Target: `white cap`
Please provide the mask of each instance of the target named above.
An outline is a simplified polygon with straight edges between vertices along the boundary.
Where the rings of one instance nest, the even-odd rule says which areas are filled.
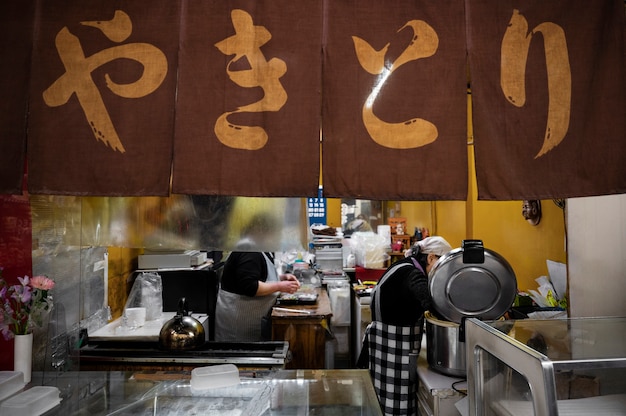
[[[426,254],[434,254],[440,256],[442,256],[452,250],[452,248],[448,242],[442,237],[438,236],[432,236],[424,238],[416,243],[419,247],[419,252]]]

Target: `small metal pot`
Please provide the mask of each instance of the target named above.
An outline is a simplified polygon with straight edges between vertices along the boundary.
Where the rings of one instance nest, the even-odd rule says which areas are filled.
[[[177,314],[171,319],[166,322],[160,330],[159,339],[159,344],[161,348],[174,351],[181,350],[190,350],[198,348],[204,345],[205,341],[205,331],[200,321],[190,316],[189,317],[186,299],[184,297],[179,299]]]

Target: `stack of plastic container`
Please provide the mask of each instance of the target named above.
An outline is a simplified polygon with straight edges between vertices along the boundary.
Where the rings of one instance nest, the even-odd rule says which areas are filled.
[[[22,373],[13,371],[0,371],[0,416],[35,416],[40,415],[52,409],[60,404],[60,389],[50,386],[35,386],[23,391],[25,386]]]

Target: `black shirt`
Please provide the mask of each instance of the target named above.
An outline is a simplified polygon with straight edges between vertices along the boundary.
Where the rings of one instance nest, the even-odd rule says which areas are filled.
[[[268,276],[266,260],[262,252],[232,252],[228,257],[225,263],[221,283],[221,288],[229,292],[252,297],[256,294],[258,287],[258,281],[266,282]]]
[[[397,270],[390,276],[388,276],[386,282],[378,288],[379,292],[380,300],[381,317],[375,316],[375,308],[374,299],[372,299],[371,309],[372,311],[372,319],[388,324],[400,326],[414,326],[428,309],[432,307],[432,301],[428,285],[428,279],[426,275],[414,265],[410,257],[399,260],[390,267],[391,268],[400,263],[408,263],[411,265],[402,267]]]

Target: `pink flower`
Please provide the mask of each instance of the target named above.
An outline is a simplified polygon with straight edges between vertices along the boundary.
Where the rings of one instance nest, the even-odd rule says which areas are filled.
[[[2,277],[2,269],[0,266],[0,333],[7,340],[18,334],[27,334],[35,327],[40,327],[43,323],[45,313],[53,307],[52,298],[48,292],[54,287],[55,283],[53,280],[45,276],[36,276],[31,279],[27,276],[22,277],[18,277],[19,284],[9,285]]]
[[[46,291],[51,289],[54,287],[55,283],[53,280],[45,276],[35,276],[30,279],[30,284],[33,288],[38,289],[44,290]]]

